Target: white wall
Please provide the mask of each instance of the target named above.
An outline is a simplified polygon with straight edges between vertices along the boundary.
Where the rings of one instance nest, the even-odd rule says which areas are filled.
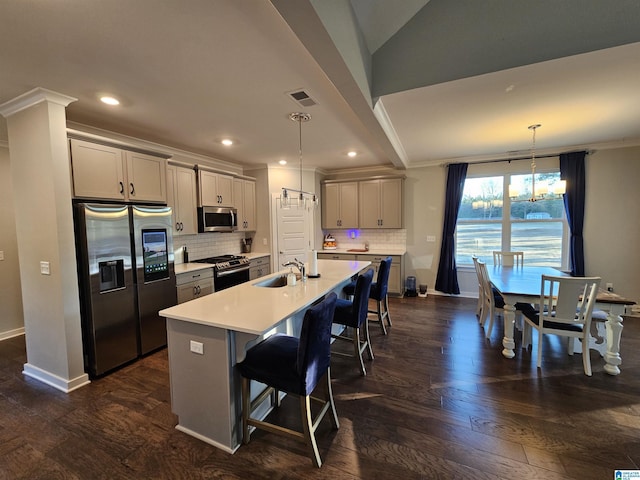
[[[586,168],[586,185],[587,193],[585,209],[584,241],[586,274],[601,276],[603,287],[606,282],[613,283],[615,292],[640,303],[640,249],[638,245],[640,238],[640,147],[598,151],[587,157]]]
[[[14,209],[13,193],[10,170],[9,151],[5,146],[0,146],[0,226],[0,251],[3,251],[4,259],[0,263],[0,339],[24,333],[24,324],[17,242]]]

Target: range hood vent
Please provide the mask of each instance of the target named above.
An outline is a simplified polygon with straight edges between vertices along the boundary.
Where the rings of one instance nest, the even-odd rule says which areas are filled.
[[[286,93],[299,105],[304,107],[308,107],[313,106],[318,104],[308,93],[303,90],[298,90],[296,91]]]

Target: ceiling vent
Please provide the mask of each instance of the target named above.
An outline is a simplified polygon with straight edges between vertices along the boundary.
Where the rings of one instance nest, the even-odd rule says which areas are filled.
[[[286,93],[299,105],[305,107],[310,107],[318,104],[308,93],[303,90],[299,90],[295,91]]]

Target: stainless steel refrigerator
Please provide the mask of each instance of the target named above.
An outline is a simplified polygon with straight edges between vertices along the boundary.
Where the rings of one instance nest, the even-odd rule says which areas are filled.
[[[76,203],[74,211],[84,354],[86,371],[93,377],[102,375],[139,357],[166,345],[166,320],[158,315],[158,311],[176,304],[176,288],[174,270],[171,211],[170,207]]]

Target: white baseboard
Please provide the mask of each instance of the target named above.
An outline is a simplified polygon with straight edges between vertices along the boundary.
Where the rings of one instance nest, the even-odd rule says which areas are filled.
[[[79,376],[73,379],[65,379],[26,362],[23,367],[23,374],[40,381],[57,389],[65,393],[68,393],[90,383],[88,376],[86,373]]]
[[[25,334],[25,330],[23,326],[21,328],[10,330],[4,332],[0,332],[0,341],[4,340]]]

